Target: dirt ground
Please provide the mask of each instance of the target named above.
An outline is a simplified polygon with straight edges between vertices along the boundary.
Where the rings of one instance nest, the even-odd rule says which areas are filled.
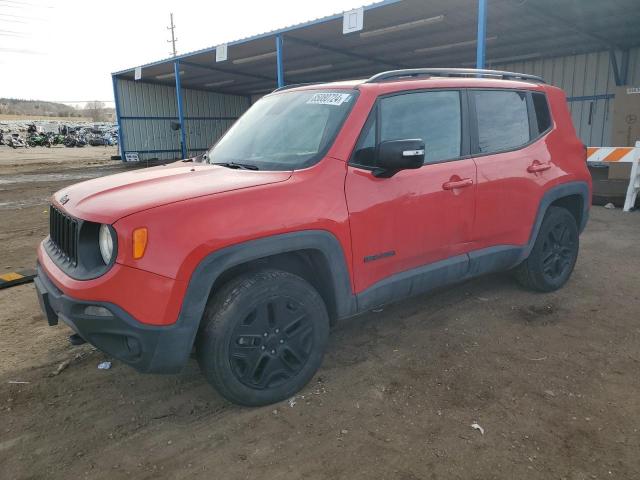
[[[110,370],[96,369],[105,356],[88,346],[70,347],[67,326],[48,327],[37,305],[33,284],[0,290],[0,479],[74,478],[127,479],[135,478],[304,479],[633,479],[640,478],[640,300],[640,214],[594,207],[573,277],[565,288],[553,294],[534,294],[517,287],[506,274],[490,276],[404,302],[341,323],[334,329],[323,367],[308,386],[294,399],[270,407],[249,409],[229,404],[202,380],[194,360],[177,376],[143,375],[116,361]],[[73,150],[73,159],[61,161],[69,150],[46,151],[40,159],[27,158],[29,151],[17,163],[12,152],[0,151],[0,271],[33,266],[36,245],[47,233],[46,197],[68,183],[126,168],[105,158],[89,159],[98,149]],[[485,434],[470,426],[479,423]]]

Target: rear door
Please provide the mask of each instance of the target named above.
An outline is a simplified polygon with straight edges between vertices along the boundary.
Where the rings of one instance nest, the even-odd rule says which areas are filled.
[[[546,143],[536,141],[551,125],[550,118],[536,120],[531,92],[512,90],[470,90],[470,112],[472,128],[472,149],[478,172],[476,211],[474,229],[474,243],[476,249],[500,245],[523,245],[528,241],[543,192],[543,185],[549,181],[552,170],[551,157]],[[543,94],[535,93],[542,96],[542,101],[546,102]]]
[[[472,233],[474,212],[476,171],[475,163],[469,156],[468,128],[465,122],[467,107],[466,93],[456,90],[404,92],[380,98],[365,125],[348,168],[345,189],[350,221],[356,290],[359,292],[392,275],[467,252]],[[423,139],[426,145],[424,166],[419,169],[402,171],[390,178],[377,178],[372,175],[376,147],[382,140]]]

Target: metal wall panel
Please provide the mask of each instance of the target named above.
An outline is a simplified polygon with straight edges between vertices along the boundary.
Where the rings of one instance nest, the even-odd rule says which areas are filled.
[[[494,68],[542,75],[546,81],[563,89],[569,98],[569,106],[577,133],[586,144],[592,146],[610,146],[613,106],[613,98],[615,82],[608,51],[602,51],[587,54],[500,64],[496,64]],[[640,48],[632,48],[630,53],[628,85],[640,85]]]
[[[125,152],[138,152],[140,159],[158,158],[162,160],[176,159],[180,157],[180,131],[170,130],[171,121],[177,121],[178,117],[175,87],[117,79],[117,88]],[[249,106],[248,97],[183,89],[186,141],[189,154],[197,154],[215,142]]]
[[[630,50],[629,74],[628,79],[628,84],[635,86],[640,86],[640,48],[635,48]]]
[[[589,146],[610,146],[613,102],[611,98],[614,92],[615,82],[608,51],[602,51],[586,54],[488,65],[488,67],[534,74],[543,76],[547,82],[560,87],[566,92],[573,121],[578,135]],[[178,120],[175,91],[174,87],[117,79],[117,85],[126,151],[155,151],[147,154],[141,154],[141,158],[157,157],[164,159],[179,158],[180,134],[170,129],[170,120]],[[184,89],[183,94],[187,147],[190,153],[199,153],[217,140],[250,105],[252,99],[247,97]],[[628,84],[640,87],[640,47],[630,49]],[[127,119],[127,117],[156,117],[153,119]]]
[[[601,51],[592,53],[561,57],[515,62],[504,64],[495,64],[495,68],[539,75],[543,77],[547,82],[563,89],[567,95],[571,114],[576,131],[584,143],[590,146],[609,146],[611,135],[611,118],[613,105],[612,98],[602,98],[613,95],[615,86],[614,76],[610,61],[609,52]],[[630,79],[637,74],[640,81],[640,47],[631,50]],[[638,63],[637,67],[633,66],[633,59]]]
[[[250,105],[249,97],[230,95],[192,90],[184,90],[184,106],[187,146],[188,151],[194,153],[200,153],[214,143]]]

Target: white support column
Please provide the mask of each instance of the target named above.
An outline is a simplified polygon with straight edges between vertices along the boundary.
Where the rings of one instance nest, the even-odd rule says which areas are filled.
[[[630,175],[630,179],[624,204],[623,211],[628,212],[634,207],[640,187],[640,140],[635,142],[634,157],[632,161],[632,166]]]

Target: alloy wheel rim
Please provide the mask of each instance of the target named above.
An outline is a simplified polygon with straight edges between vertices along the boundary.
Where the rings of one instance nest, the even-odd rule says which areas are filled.
[[[556,280],[564,275],[570,267],[574,259],[575,245],[575,237],[567,225],[563,223],[559,223],[550,229],[543,244],[542,253],[542,261],[543,273],[549,280]]]
[[[279,386],[296,376],[308,362],[313,346],[313,324],[308,311],[298,302],[288,297],[277,297],[266,300],[254,308],[233,330],[229,345],[229,359],[233,373],[240,382],[253,389],[263,390]]]

